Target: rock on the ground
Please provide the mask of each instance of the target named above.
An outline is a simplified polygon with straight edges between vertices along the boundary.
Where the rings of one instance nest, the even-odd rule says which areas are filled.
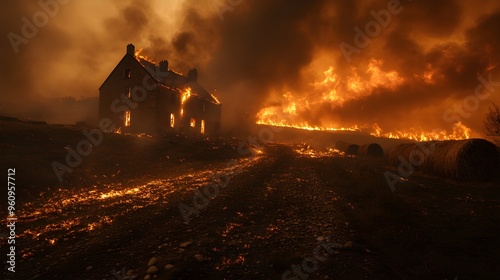
[[[150,274],[154,274],[158,272],[158,268],[155,266],[151,266],[147,269],[147,273]]]
[[[149,267],[155,264],[156,264],[157,260],[157,259],[156,257],[152,257],[149,261],[147,265]]]
[[[197,254],[194,256],[197,261],[199,262],[203,262],[204,261],[204,257],[200,254]]]
[[[167,269],[168,270],[173,268],[174,266],[171,264],[167,264],[166,266],[165,264],[165,269]]]
[[[185,248],[192,244],[192,241],[187,241],[182,243],[181,243],[179,247],[181,248]]]
[[[349,241],[344,244],[344,248],[352,248],[353,246],[353,242],[351,241]]]

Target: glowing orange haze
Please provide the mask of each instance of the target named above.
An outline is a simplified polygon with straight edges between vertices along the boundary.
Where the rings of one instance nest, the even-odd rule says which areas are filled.
[[[342,107],[345,102],[364,98],[372,94],[375,88],[385,88],[394,90],[401,86],[405,81],[397,71],[386,72],[381,70],[382,60],[372,59],[368,65],[366,73],[368,78],[361,78],[358,69],[353,67],[351,73],[342,81],[335,72],[334,67],[329,67],[324,73],[325,79],[310,84],[311,90],[305,94],[295,95],[289,92],[282,95],[278,105],[269,106],[262,109],[257,113],[257,124],[310,130],[337,131],[361,131],[366,132],[376,137],[383,137],[401,139],[409,139],[419,141],[442,140],[453,140],[470,139],[472,130],[460,122],[453,124],[452,131],[440,130],[428,131],[412,128],[400,131],[384,131],[377,123],[365,124],[367,123],[345,126],[340,123],[331,123],[316,125],[310,123],[305,116],[309,112],[313,112],[326,105],[332,108]],[[435,83],[433,72],[430,70],[419,76],[424,83],[431,84]]]

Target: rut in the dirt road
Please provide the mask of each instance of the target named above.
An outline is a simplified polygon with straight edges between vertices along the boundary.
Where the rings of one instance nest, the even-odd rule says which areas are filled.
[[[196,244],[188,249],[189,255],[202,254],[206,260],[202,263],[190,263],[188,259],[182,261],[172,279],[280,279],[285,271],[301,265],[306,257],[313,257],[320,241],[343,244],[350,239],[350,233],[343,217],[332,203],[335,198],[334,192],[322,185],[315,170],[299,157],[289,147],[275,146],[267,149],[268,156],[260,163],[244,174],[232,179],[229,187],[196,219],[191,222],[187,235],[182,228],[175,234],[184,235],[185,240],[197,240]],[[329,275],[330,265],[319,263],[312,278]],[[172,254],[166,258],[180,258]]]

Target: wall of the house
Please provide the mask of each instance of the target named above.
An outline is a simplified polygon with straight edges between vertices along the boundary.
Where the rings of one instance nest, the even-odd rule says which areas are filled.
[[[137,91],[137,95],[140,99],[136,99],[133,95],[128,99],[129,88],[132,92],[137,85],[143,88],[144,79],[149,76],[146,70],[137,62],[133,56],[127,54],[113,71],[100,89],[99,112],[100,118],[108,118],[112,120],[115,126],[123,131],[136,132],[145,132],[150,133],[155,132],[155,102],[156,96],[160,90],[158,88],[151,90],[141,91]],[[131,116],[130,123],[130,127],[125,127],[125,123],[124,116],[126,111],[130,111]],[[126,72],[130,72],[130,77],[126,77]],[[151,78],[147,80],[151,83]],[[141,97],[145,94],[145,98]]]
[[[184,129],[183,130],[186,134],[191,135],[201,135],[201,123],[203,119],[205,123],[205,130],[204,135],[209,136],[218,136],[220,132],[221,105],[215,104],[202,99],[196,98],[190,98],[184,106],[184,116],[182,124]],[[195,126],[191,128],[191,118],[195,119]]]
[[[207,134],[212,135],[218,136],[220,135],[221,125],[221,113],[222,105],[218,104],[209,103],[209,105],[207,105],[207,110],[205,118],[206,118],[206,128]]]
[[[218,136],[220,131],[221,106],[195,97],[188,99],[185,104],[181,106],[181,93],[177,91],[162,88],[156,99],[156,116],[157,132],[168,134],[177,134],[182,133],[189,136]],[[174,114],[175,124],[174,128],[170,127],[170,114]],[[203,119],[205,122],[205,129],[203,135],[200,127]],[[195,121],[195,126],[191,127],[191,121],[192,117]],[[183,114],[181,114],[181,108],[183,109]]]
[[[177,91],[167,89],[162,87],[156,99],[156,107],[155,114],[157,130],[157,133],[164,134],[179,134],[181,127],[180,102],[181,104],[180,95]],[[174,117],[174,127],[171,127],[171,115],[175,116]]]

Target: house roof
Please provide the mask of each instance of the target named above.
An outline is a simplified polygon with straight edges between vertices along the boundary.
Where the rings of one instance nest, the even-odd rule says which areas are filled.
[[[220,104],[216,97],[211,94],[195,81],[190,81],[189,79],[174,71],[169,69],[167,72],[160,71],[160,65],[143,57],[139,56],[134,56],[135,58],[142,66],[160,85],[173,90],[181,91],[187,88],[191,88],[191,95],[205,100],[215,104]]]

